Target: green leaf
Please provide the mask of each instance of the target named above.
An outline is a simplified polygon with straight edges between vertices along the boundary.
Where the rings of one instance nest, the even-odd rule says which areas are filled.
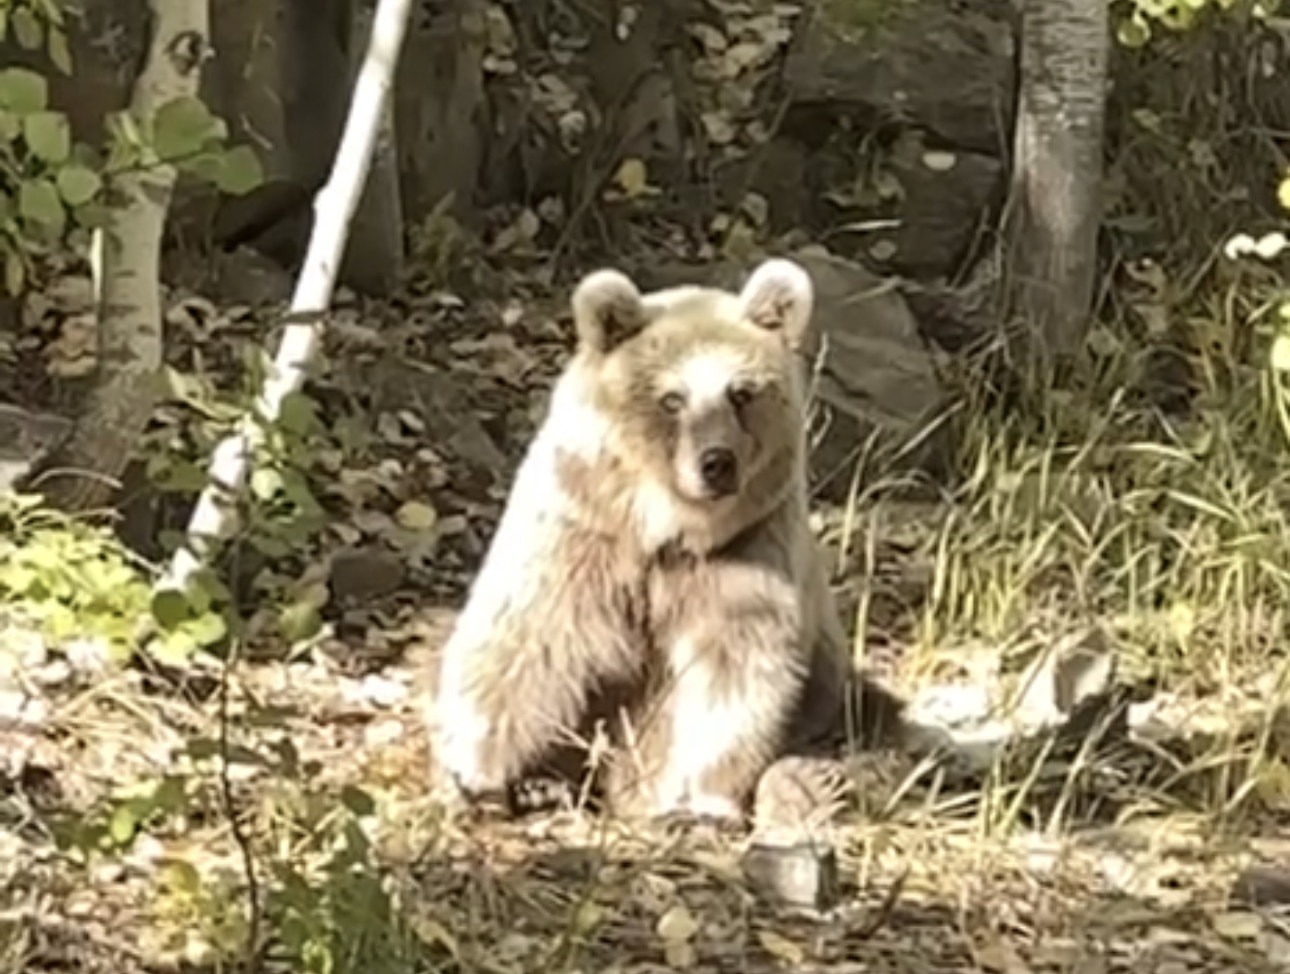
[[[151,796],[151,803],[154,808],[167,813],[182,812],[186,803],[186,793],[185,780],[181,775],[171,774],[165,776],[157,783]]]
[[[322,625],[322,620],[318,607],[310,602],[300,601],[285,607],[280,614],[278,620],[278,630],[283,637],[290,642],[299,642],[310,638],[318,633]]]
[[[1143,47],[1149,41],[1151,34],[1150,27],[1140,13],[1136,12],[1130,17],[1124,18],[1118,23],[1116,32],[1119,43],[1123,46],[1130,49],[1137,49]]]
[[[212,759],[219,755],[221,748],[219,742],[214,739],[203,737],[195,737],[189,739],[185,746],[185,750],[189,758],[194,761],[199,761]]]
[[[21,117],[13,112],[0,107],[0,142],[9,143],[15,141],[22,131]]]
[[[113,842],[119,846],[126,846],[133,837],[139,825],[138,811],[132,802],[123,802],[114,809],[109,825],[109,834]]]
[[[32,11],[25,7],[18,7],[12,11],[12,24],[15,38],[20,46],[29,51],[34,51],[41,47],[44,39],[44,29],[40,21]]]
[[[5,108],[19,115],[23,115],[42,110],[46,107],[48,98],[48,85],[46,79],[38,73],[22,68],[11,68],[0,71],[0,108]]]
[[[63,166],[57,173],[56,182],[63,200],[72,208],[79,208],[90,202],[97,195],[102,184],[99,175],[92,170],[74,161]]]
[[[351,785],[346,785],[340,791],[339,798],[342,804],[353,814],[360,817],[366,817],[375,814],[376,810],[375,802],[368,792]]]
[[[250,479],[250,487],[253,496],[261,501],[269,501],[283,488],[284,482],[282,474],[276,469],[269,467],[261,467],[252,472]]]
[[[5,255],[5,281],[7,291],[11,297],[18,297],[22,292],[26,276],[25,263],[20,253],[15,250],[8,250]]]
[[[161,870],[161,878],[168,888],[193,897],[204,888],[202,876],[197,869],[191,862],[181,859],[172,859],[167,861]]]
[[[184,629],[180,628],[172,632],[167,633],[161,638],[152,640],[148,645],[148,651],[153,658],[165,665],[182,665],[189,661],[197,648],[191,637]]]
[[[263,182],[263,171],[259,158],[251,147],[243,145],[233,148],[222,155],[215,180],[218,190],[229,195],[241,196],[253,190]]]
[[[297,391],[285,396],[281,402],[277,425],[281,430],[298,435],[303,435],[318,427],[318,404],[310,395],[302,391]]]
[[[161,159],[171,161],[196,154],[211,140],[219,137],[223,127],[221,121],[213,115],[199,98],[188,96],[181,96],[162,105],[156,112],[153,119],[153,148]]]
[[[223,154],[217,151],[204,151],[185,159],[178,165],[181,170],[206,182],[217,185],[222,171],[223,163]]]
[[[57,189],[52,181],[45,179],[22,182],[19,191],[19,213],[26,220],[41,225],[60,235],[66,224],[66,214]]]
[[[1272,345],[1270,355],[1270,363],[1273,370],[1280,372],[1290,372],[1290,333],[1277,334]]]
[[[106,206],[95,203],[89,203],[78,207],[74,215],[80,225],[91,229],[106,226],[112,211]]]
[[[71,53],[67,43],[66,36],[63,30],[51,28],[47,35],[47,51],[51,61],[59,71],[66,75],[71,75],[73,68]]]
[[[189,605],[184,593],[176,589],[161,589],[154,594],[151,601],[151,613],[153,618],[164,630],[173,631],[187,619],[189,614]]]
[[[67,117],[60,112],[42,111],[29,114],[23,120],[24,138],[31,153],[46,163],[57,165],[67,161],[71,147],[70,127]]]
[[[190,584],[193,602],[200,611],[206,611],[214,601],[231,602],[232,595],[228,587],[219,577],[212,568],[201,568],[193,574]]]
[[[227,625],[222,615],[217,612],[209,611],[184,624],[185,630],[198,646],[203,647],[213,646],[222,640],[228,633]]]

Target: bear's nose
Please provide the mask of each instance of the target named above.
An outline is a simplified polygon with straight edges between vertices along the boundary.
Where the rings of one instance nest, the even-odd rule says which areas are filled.
[[[734,493],[737,489],[737,459],[733,451],[724,447],[711,447],[702,451],[699,460],[699,472],[705,487],[715,496],[720,497]]]

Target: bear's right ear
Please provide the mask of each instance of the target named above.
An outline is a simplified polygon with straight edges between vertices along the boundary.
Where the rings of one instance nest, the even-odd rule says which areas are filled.
[[[584,277],[573,292],[572,303],[574,321],[579,347],[605,353],[639,331],[645,320],[642,296],[635,284],[623,273],[609,268],[593,272]]]

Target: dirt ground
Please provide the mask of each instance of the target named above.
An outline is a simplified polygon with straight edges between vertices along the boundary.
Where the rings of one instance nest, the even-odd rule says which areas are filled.
[[[0,972],[226,970],[246,940],[265,942],[264,970],[563,972],[760,971],[1188,974],[1285,970],[1290,963],[1290,922],[1232,900],[1233,879],[1253,861],[1273,861],[1287,853],[1285,839],[1225,835],[1185,810],[1055,836],[987,825],[986,794],[932,796],[925,782],[899,796],[895,780],[878,781],[836,832],[845,895],[828,917],[791,917],[753,897],[738,866],[746,836],[659,829],[645,835],[572,811],[520,820],[445,822],[427,792],[425,744],[415,704],[417,654],[441,641],[505,495],[508,479],[567,344],[555,304],[508,290],[467,313],[452,296],[427,292],[413,305],[339,309],[317,398],[333,435],[350,419],[359,431],[319,481],[331,522],[296,560],[329,567],[328,629],[286,660],[269,639],[247,649],[224,683],[218,667],[188,674],[183,688],[134,669],[85,673],[42,650],[33,654],[0,718]],[[897,547],[879,594],[875,642],[895,647],[908,636],[903,620],[924,581],[915,553]],[[197,307],[171,364],[190,369],[200,348],[214,349],[235,372],[232,334],[262,340],[250,319]],[[432,509],[433,542],[399,518],[411,501]],[[14,613],[5,618],[5,643],[14,649],[40,640]]]

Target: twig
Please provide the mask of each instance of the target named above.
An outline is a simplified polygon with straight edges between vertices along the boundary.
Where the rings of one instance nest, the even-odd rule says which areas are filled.
[[[871,938],[881,930],[892,916],[902,893],[910,871],[906,868],[892,883],[882,901],[856,933],[857,938],[862,940]]]
[[[230,773],[230,745],[229,686],[231,673],[237,662],[239,642],[232,641],[224,658],[220,673],[218,719],[218,747],[220,756],[219,777],[221,804],[228,820],[232,836],[239,850],[247,887],[248,911],[247,956],[251,963],[250,970],[258,969],[262,946],[260,942],[262,899],[251,841],[242,829],[237,810]]]

